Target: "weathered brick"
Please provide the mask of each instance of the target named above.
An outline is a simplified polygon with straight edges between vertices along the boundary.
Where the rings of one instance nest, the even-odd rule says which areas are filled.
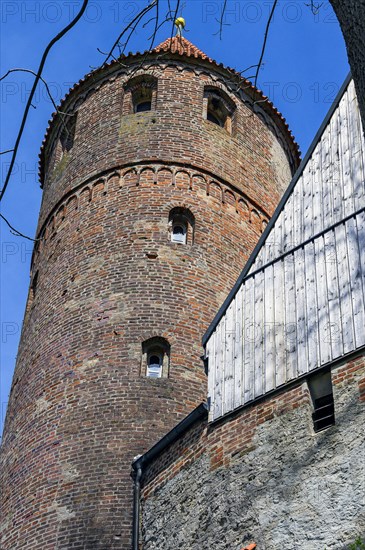
[[[257,115],[231,88],[231,72],[210,62],[168,53],[164,56],[152,55],[137,72],[153,74],[158,80],[155,111],[123,115],[123,86],[135,73],[141,59],[132,56],[85,79],[65,100],[62,111],[78,110],[73,147],[60,158],[60,118],[56,118],[47,137],[43,167],[45,172],[43,198],[38,227],[39,244],[35,248],[32,265],[32,278],[38,273],[36,288],[30,290],[4,433],[1,461],[3,534],[1,547],[5,550],[24,548],[88,548],[111,549],[130,548],[132,497],[130,464],[133,457],[145,451],[206,397],[206,379],[200,357],[202,336],[235,281],[289,181],[297,159],[292,139],[280,118],[271,106],[256,106]],[[236,106],[234,135],[202,118],[203,93],[206,83],[224,89]],[[153,380],[141,376],[142,342],[154,336],[166,337],[171,346],[169,378]],[[183,246],[168,241],[168,214],[173,207],[187,207],[195,217],[194,243]],[[251,445],[251,431],[244,443]],[[193,460],[189,452],[184,460]]]

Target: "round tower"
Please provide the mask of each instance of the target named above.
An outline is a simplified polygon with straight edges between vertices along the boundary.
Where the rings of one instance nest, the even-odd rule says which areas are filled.
[[[206,377],[202,360],[201,338],[231,288],[263,230],[299,162],[297,147],[282,116],[258,90],[232,70],[216,63],[185,39],[175,36],[148,53],[129,55],[89,74],[72,88],[59,109],[66,115],[53,115],[42,147],[40,163],[43,197],[31,270],[31,283],[1,450],[3,550],[47,548],[54,549],[130,549],[132,502],[131,460],[151,446],[206,398]]]

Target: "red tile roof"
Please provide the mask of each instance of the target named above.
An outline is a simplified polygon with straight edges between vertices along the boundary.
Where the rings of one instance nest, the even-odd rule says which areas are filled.
[[[214,61],[184,37],[175,36],[167,39],[152,50],[154,52],[158,53],[163,51],[166,52],[176,53],[190,57],[206,60],[212,62]]]

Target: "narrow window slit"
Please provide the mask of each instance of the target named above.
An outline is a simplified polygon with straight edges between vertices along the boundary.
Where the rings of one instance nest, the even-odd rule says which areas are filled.
[[[169,216],[169,221],[168,225],[170,237],[171,242],[183,245],[189,244],[189,245],[193,244],[194,240],[194,236],[195,220],[194,215],[187,209],[183,207],[175,207],[170,211]]]
[[[142,356],[141,375],[150,378],[167,378],[169,374],[170,345],[167,340],[162,337],[157,337],[157,336],[149,339],[142,343]]]

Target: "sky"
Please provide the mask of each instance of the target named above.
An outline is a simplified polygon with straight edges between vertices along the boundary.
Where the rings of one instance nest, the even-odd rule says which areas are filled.
[[[262,67],[257,84],[285,117],[304,155],[349,71],[344,41],[336,18],[328,1],[323,1],[316,16],[310,11],[309,0],[279,0],[270,28]],[[228,0],[221,38],[218,27],[224,0],[185,0],[179,12],[186,20],[185,37],[215,60],[240,71],[258,63],[262,47],[265,29],[273,0]],[[57,104],[74,83],[103,62],[106,57],[99,52],[108,52],[121,31],[150,0],[90,0],[85,14],[73,29],[54,46],[47,60],[43,75]],[[11,68],[24,68],[36,71],[47,43],[74,17],[82,4],[82,0],[2,0],[0,6],[1,28],[1,47],[0,72],[2,77]],[[0,219],[0,296],[1,300],[0,319],[0,434],[2,429],[16,358],[28,289],[32,242],[12,235],[4,222]],[[38,87],[29,115],[10,182],[1,204],[1,211],[18,230],[32,238],[35,234],[41,198],[38,176],[38,154],[53,107],[42,83]],[[13,147],[34,77],[24,73],[12,73],[0,82],[0,104],[1,120],[0,147],[2,152]],[[138,28],[128,45],[127,51],[144,51],[149,48],[153,21],[144,28]],[[165,23],[156,37],[155,46],[171,35],[171,23]],[[1,156],[1,188],[8,169],[10,154]],[[161,13],[167,13],[167,0],[161,0]],[[246,77],[252,76],[252,70],[244,73]],[[169,0],[173,7],[177,0]]]

